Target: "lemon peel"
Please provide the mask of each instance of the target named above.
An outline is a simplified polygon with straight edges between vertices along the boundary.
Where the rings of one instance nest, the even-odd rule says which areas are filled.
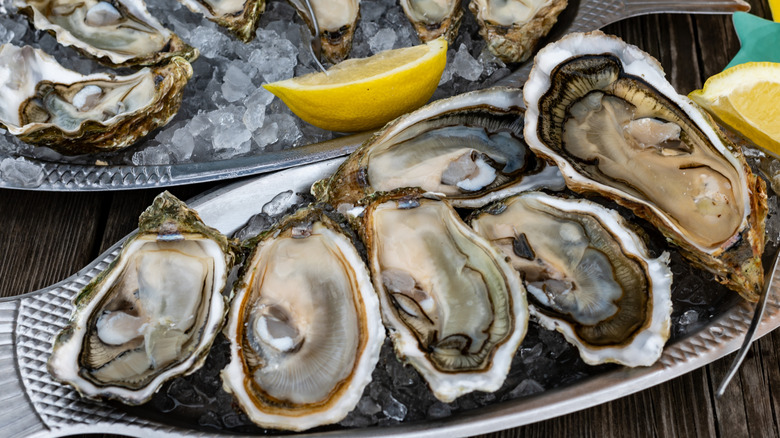
[[[738,132],[758,146],[772,153],[776,156],[780,156],[780,105],[776,104],[780,101],[780,63],[762,62],[750,62],[735,66],[709,78],[705,83],[703,89],[694,91],[689,94],[690,98],[709,112],[722,123]]]
[[[327,73],[318,72],[299,77],[262,85],[269,91],[280,98],[295,114],[308,123],[327,130],[348,132],[363,131],[380,127],[398,116],[418,108],[428,101],[437,87],[446,63],[447,42],[443,37],[426,44],[381,52],[371,57],[347,60],[330,68]]]

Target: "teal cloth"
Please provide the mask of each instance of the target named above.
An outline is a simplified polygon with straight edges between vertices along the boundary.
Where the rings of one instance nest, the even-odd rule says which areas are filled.
[[[780,63],[780,23],[773,22],[744,12],[735,12],[733,15],[733,24],[741,44],[741,49],[726,67],[727,68],[748,62],[776,62]]]

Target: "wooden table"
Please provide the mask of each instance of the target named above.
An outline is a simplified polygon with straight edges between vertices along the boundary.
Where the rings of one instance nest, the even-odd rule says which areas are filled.
[[[486,437],[557,436],[632,437],[655,436],[722,436],[726,438],[780,436],[780,330],[755,343],[740,371],[722,399],[715,399],[714,392],[730,364],[731,356],[669,382],[616,401],[569,415],[527,426],[486,435]],[[138,217],[160,190],[147,190],[98,193],[43,193],[2,189],[0,199],[0,297],[13,296],[42,288],[68,277],[86,265],[119,239],[136,228]],[[652,15],[622,21],[604,29],[649,52],[662,63],[672,84],[683,94],[701,87],[706,78],[722,70],[740,46],[729,16]],[[171,192],[183,200],[221,183],[168,188]],[[769,19],[770,13],[765,0],[751,0],[754,14]]]

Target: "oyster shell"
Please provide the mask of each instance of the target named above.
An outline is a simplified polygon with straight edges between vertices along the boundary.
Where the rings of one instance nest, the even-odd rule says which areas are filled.
[[[461,6],[461,0],[400,0],[400,3],[406,15],[412,24],[418,36],[422,42],[427,42],[435,39],[443,35],[451,46],[456,38],[463,14]]]
[[[74,47],[82,53],[112,67],[155,64],[166,61],[175,56],[180,56],[190,61],[198,57],[198,51],[184,43],[180,38],[168,30],[148,12],[143,0],[114,0],[110,2],[97,0],[15,0],[15,5],[21,14],[26,14],[35,28],[53,33],[60,44]]]
[[[524,289],[517,274],[498,249],[479,236],[460,219],[452,207],[443,201],[421,197],[417,189],[375,196],[364,212],[362,236],[367,247],[374,286],[379,294],[383,317],[398,357],[416,368],[439,400],[450,402],[461,395],[477,390],[490,392],[498,389],[506,378],[513,357],[527,330],[528,310]]]
[[[487,43],[488,49],[504,62],[521,62],[528,59],[539,40],[547,35],[557,21],[558,16],[567,6],[567,0],[472,0],[468,7],[477,19],[480,27],[480,34]]]
[[[359,17],[360,0],[309,0],[319,28],[323,57],[329,62],[335,64],[340,62],[347,58],[351,49],[357,21]],[[306,23],[309,28],[314,32],[313,19],[304,0],[288,0],[297,10],[299,15]]]
[[[208,19],[230,30],[236,37],[245,42],[248,42],[254,39],[256,30],[261,16],[265,10],[266,4],[266,0],[178,0],[193,12],[202,14]]]
[[[696,265],[713,273],[723,282],[749,300],[757,301],[763,280],[763,271],[760,258],[764,248],[764,222],[767,212],[765,185],[751,171],[739,150],[730,143],[714,125],[713,121],[686,97],[677,94],[667,81],[657,61],[637,48],[600,32],[572,34],[540,51],[524,91],[527,105],[525,139],[535,152],[556,162],[572,190],[606,196],[627,207],[653,224]]]
[[[522,91],[511,88],[494,88],[467,93],[437,101],[394,121],[367,141],[344,162],[330,179],[319,182],[314,188],[315,195],[342,210],[355,205],[364,197],[378,191],[386,191],[406,187],[418,187],[444,197],[455,207],[478,207],[520,191],[543,187],[561,189],[565,185],[556,167],[547,165],[529,150],[522,137],[523,111],[521,107]]]
[[[473,217],[470,223],[477,233],[500,248],[521,276],[531,299],[531,315],[548,329],[560,331],[568,341],[577,347],[583,360],[592,365],[612,362],[630,366],[650,366],[660,357],[664,345],[670,334],[672,304],[671,299],[672,272],[668,267],[668,252],[656,260],[650,257],[642,241],[616,212],[586,200],[563,199],[536,192],[526,192],[491,206]]]
[[[0,46],[0,93],[4,97],[0,102],[0,125],[25,142],[49,147],[63,154],[76,154],[117,150],[132,144],[152,130],[166,124],[175,114],[181,102],[183,88],[192,74],[192,68],[184,58],[174,57],[164,66],[143,69],[129,76],[117,76],[99,73],[85,76],[62,67],[51,57],[39,50],[28,46],[20,48],[9,44]]]
[[[221,373],[225,390],[232,393],[252,421],[264,427],[299,430],[340,421],[354,408],[371,378],[385,337],[378,302],[365,264],[340,225],[318,206],[300,210],[260,237],[244,265],[231,307],[225,333],[231,343],[231,361]]]
[[[221,295],[234,260],[232,247],[226,238],[217,231],[204,225],[195,211],[165,191],[156,198],[152,206],[140,216],[138,232],[124,243],[120,255],[75,298],[76,309],[70,323],[57,337],[48,365],[49,372],[56,378],[75,387],[83,396],[112,398],[133,405],[145,403],[167,379],[194,372],[201,366],[224,320],[225,298]]]

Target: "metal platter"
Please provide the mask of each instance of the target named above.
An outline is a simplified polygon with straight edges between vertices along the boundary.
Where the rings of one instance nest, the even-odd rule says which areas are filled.
[[[163,187],[233,178],[268,172],[345,155],[352,152],[369,134],[358,134],[293,148],[284,146],[280,151],[266,152],[224,160],[193,161],[167,165],[129,165],[110,157],[100,157],[101,164],[96,164],[94,159],[80,157],[75,160],[71,159],[23,157],[37,176],[31,180],[22,179],[7,172],[0,171],[0,188],[10,188],[43,191],[104,191]],[[748,5],[740,0],[688,0],[683,2],[672,0],[570,0],[569,5],[546,40],[553,41],[570,32],[595,30],[625,18],[654,13],[729,13],[739,10],[748,10]],[[530,71],[531,64],[527,63],[499,81],[495,85],[522,85]],[[9,153],[7,148],[0,148],[0,161],[18,158],[17,154]],[[4,134],[0,142],[8,141],[9,134]],[[146,147],[143,141],[135,149],[140,150]],[[312,142],[304,137],[303,143]]]
[[[10,299],[0,300],[0,362],[7,371],[0,375],[0,402],[4,408],[0,413],[0,429],[5,437],[49,437],[87,433],[117,433],[137,437],[160,436],[226,436],[214,431],[190,430],[156,422],[135,414],[118,404],[93,402],[82,398],[71,388],[53,380],[45,369],[54,337],[67,323],[73,310],[72,298],[117,256],[124,238],[75,275],[53,286]],[[667,345],[660,360],[651,367],[633,369],[618,367],[570,385],[536,395],[499,403],[442,419],[401,424],[396,426],[341,430],[311,433],[302,436],[468,436],[518,426],[566,414],[634,393],[669,380],[703,366],[737,349],[752,317],[752,305],[739,301],[695,332]],[[268,201],[283,191],[306,192],[313,182],[333,172],[342,160],[332,159],[246,180],[203,194],[188,203],[198,211],[205,222],[227,234],[237,230]],[[780,279],[776,278],[770,290],[767,311],[757,333],[761,336],[780,326]]]

